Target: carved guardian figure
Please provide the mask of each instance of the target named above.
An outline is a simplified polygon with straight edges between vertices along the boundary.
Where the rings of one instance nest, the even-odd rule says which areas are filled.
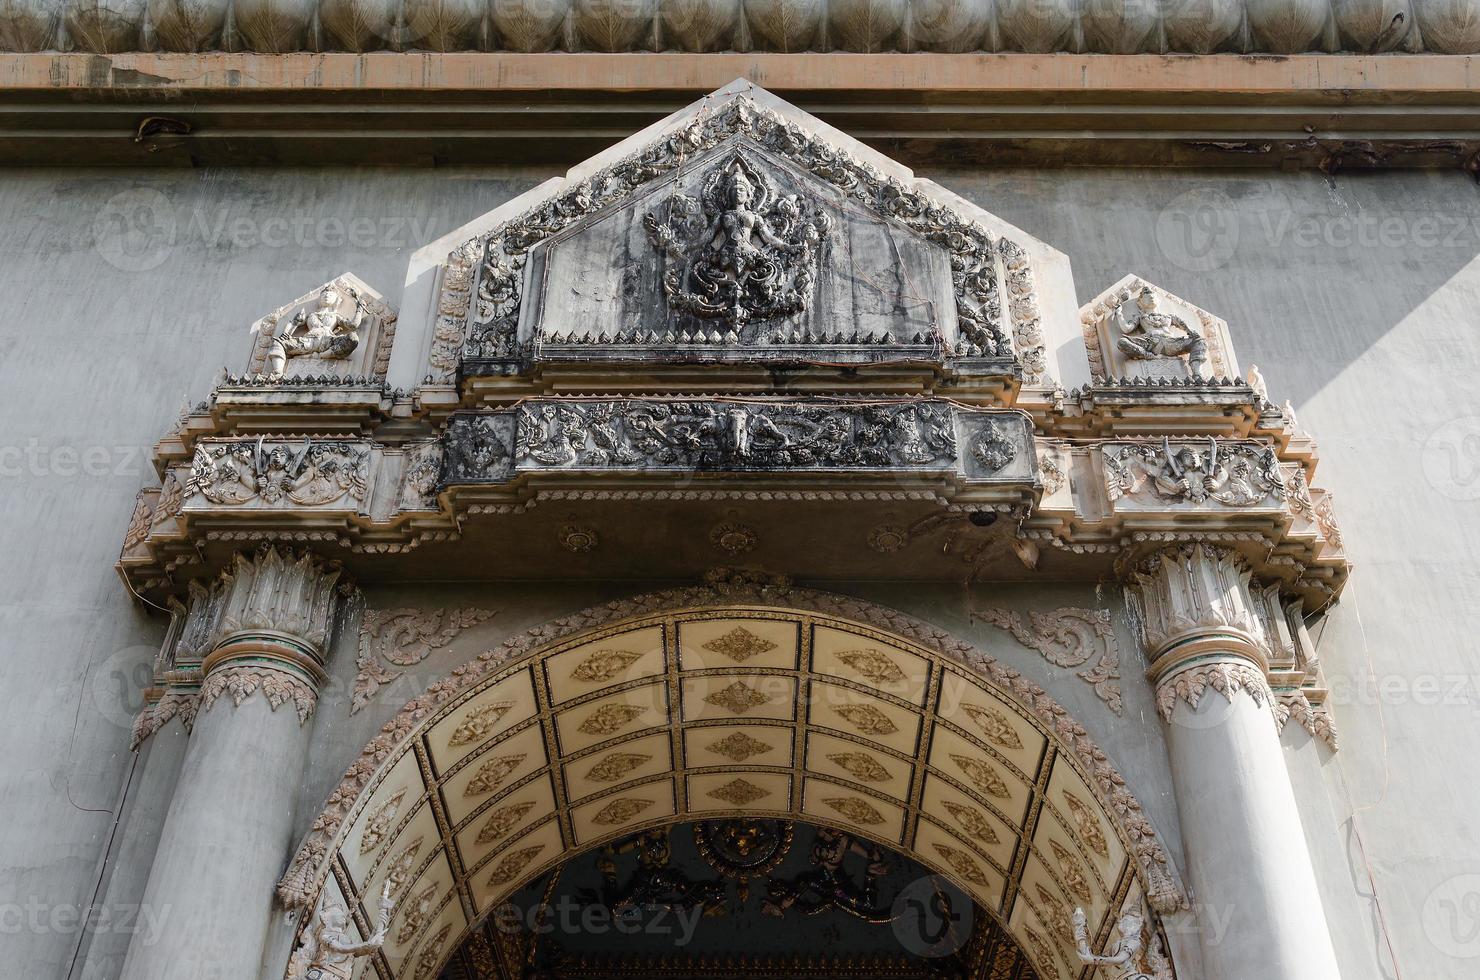
[[[349,936],[349,913],[339,904],[325,904],[322,899],[313,919],[306,930],[301,944],[291,959],[288,972],[288,980],[351,980],[355,959],[373,954],[384,945],[388,926],[395,904],[390,897],[390,886],[388,881],[379,902],[379,915],[376,932],[363,942],[356,942]]]
[[[1125,355],[1134,359],[1145,360],[1160,358],[1186,358],[1191,374],[1195,377],[1202,377],[1208,360],[1208,347],[1203,337],[1180,317],[1158,311],[1158,299],[1151,289],[1143,287],[1137,299],[1137,313],[1131,320],[1127,320],[1118,306],[1114,312],[1120,333],[1116,344]]]
[[[1094,954],[1089,945],[1086,913],[1080,908],[1075,908],[1073,915],[1073,927],[1077,955],[1083,963],[1095,966],[1114,967],[1119,971],[1113,974],[1116,980],[1166,980],[1171,977],[1170,967],[1160,949],[1160,941],[1155,941],[1149,949],[1143,937],[1144,916],[1132,905],[1123,911],[1117,923],[1119,937],[1111,952],[1105,955]]]
[[[364,321],[366,310],[363,298],[352,288],[345,290],[356,306],[352,317],[345,317],[339,311],[343,299],[334,283],[324,287],[313,310],[301,310],[282,333],[272,338],[267,355],[268,375],[274,378],[282,377],[291,358],[311,356],[327,360],[344,360],[358,347],[360,339],[358,331]]]
[[[737,330],[750,322],[783,317],[808,310],[821,253],[832,223],[827,215],[816,213],[797,196],[780,196],[762,172],[738,154],[704,180],[701,200],[676,193],[665,207],[648,213],[643,220],[652,242],[664,255],[663,287],[671,307],[704,320],[722,320]]]

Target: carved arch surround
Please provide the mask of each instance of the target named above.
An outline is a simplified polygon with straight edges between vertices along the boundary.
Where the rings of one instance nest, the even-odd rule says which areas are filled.
[[[672,590],[600,605],[529,630],[464,664],[409,703],[371,740],[330,797],[278,888],[289,907],[311,908],[325,887],[333,900],[346,896],[362,934],[368,933],[383,886],[400,898],[379,963],[384,976],[408,980],[432,978],[468,929],[535,875],[578,853],[644,828],[690,819],[746,815],[788,816],[845,830],[906,854],[950,878],[1003,924],[1045,977],[1078,975],[1066,916],[1077,904],[1089,911],[1092,943],[1112,938],[1117,909],[1143,899],[1165,914],[1185,904],[1175,872],[1142,809],[1086,730],[1037,685],[964,641],[908,615],[849,596],[751,581]]]

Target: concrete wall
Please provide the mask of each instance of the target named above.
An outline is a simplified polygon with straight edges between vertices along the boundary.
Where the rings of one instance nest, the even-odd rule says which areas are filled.
[[[1401,975],[1436,980],[1473,976],[1480,952],[1480,849],[1469,818],[1480,806],[1472,759],[1480,752],[1480,653],[1476,653],[1480,477],[1480,336],[1471,327],[1480,287],[1480,198],[1463,174],[1392,174],[1344,177],[1078,171],[930,172],[931,177],[1070,255],[1081,299],[1134,271],[1228,319],[1241,363],[1261,366],[1276,402],[1289,398],[1324,452],[1318,482],[1332,488],[1357,570],[1343,600],[1313,633],[1333,685],[1344,749],[1334,756],[1287,731],[1287,751],[1346,977],[1368,979]],[[411,250],[550,175],[541,171],[7,172],[0,174],[0,418],[0,505],[8,553],[0,618],[0,675],[7,749],[0,770],[0,947],[7,974],[46,979],[89,974],[103,978],[121,928],[168,928],[168,921],[123,921],[118,907],[98,937],[76,922],[93,901],[124,903],[141,859],[117,840],[138,824],[113,820],[120,800],[150,783],[133,778],[127,733],[164,624],[133,603],[111,570],[137,487],[154,482],[145,459],[186,398],[202,399],[221,365],[242,366],[254,318],[340,272],[353,271],[395,301]],[[968,617],[970,605],[1004,602],[1001,592],[833,585],[940,622],[1044,680],[1108,748],[1171,843],[1178,837],[1158,729],[1125,635],[1127,712],[1117,720],[1077,681]],[[302,829],[358,748],[411,691],[399,687],[353,717],[337,685],[313,722],[316,756],[294,814]],[[488,605],[501,611],[479,637],[521,629],[602,598],[601,586],[538,586],[471,597],[387,596],[384,600]],[[1033,605],[1117,603],[1113,590],[1006,596]],[[422,666],[413,687],[475,651],[459,646]],[[339,641],[338,682],[353,676],[353,640]],[[134,855],[105,867],[104,853]]]

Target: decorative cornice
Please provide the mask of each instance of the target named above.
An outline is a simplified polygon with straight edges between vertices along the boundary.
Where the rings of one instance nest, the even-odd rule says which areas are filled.
[[[223,694],[229,694],[234,706],[240,707],[247,698],[260,690],[274,712],[282,705],[291,701],[301,724],[307,721],[317,702],[317,693],[313,686],[296,676],[274,667],[230,664],[209,673],[200,690],[200,711],[208,710]]]
[[[1018,702],[1054,732],[1093,781],[1133,849],[1153,907],[1166,914],[1184,906],[1185,897],[1170,861],[1149,820],[1108,757],[1079,723],[1041,687],[974,646],[909,615],[853,597],[794,587],[783,577],[744,572],[712,575],[705,586],[675,589],[598,605],[511,637],[453,671],[403,707],[366,746],[335,789],[279,885],[279,898],[291,908],[311,902],[323,873],[322,860],[359,795],[384,761],[439,707],[506,666],[551,643],[622,620],[683,608],[750,602],[825,613],[886,630],[972,668]]]

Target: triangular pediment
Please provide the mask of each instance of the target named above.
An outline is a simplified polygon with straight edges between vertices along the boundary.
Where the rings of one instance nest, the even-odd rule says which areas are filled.
[[[1196,382],[1218,379],[1240,379],[1239,368],[1224,319],[1134,274],[1129,274],[1091,299],[1080,311],[1087,358],[1094,378],[1120,383],[1142,383],[1159,381]]]
[[[1020,375],[1031,384],[1048,374],[1040,279],[1068,271],[1061,254],[756,86],[737,81],[474,223],[479,233],[451,253],[441,278],[432,368],[444,376],[510,373],[533,364],[562,362],[814,362],[861,365],[878,362],[967,360],[986,372]]]

